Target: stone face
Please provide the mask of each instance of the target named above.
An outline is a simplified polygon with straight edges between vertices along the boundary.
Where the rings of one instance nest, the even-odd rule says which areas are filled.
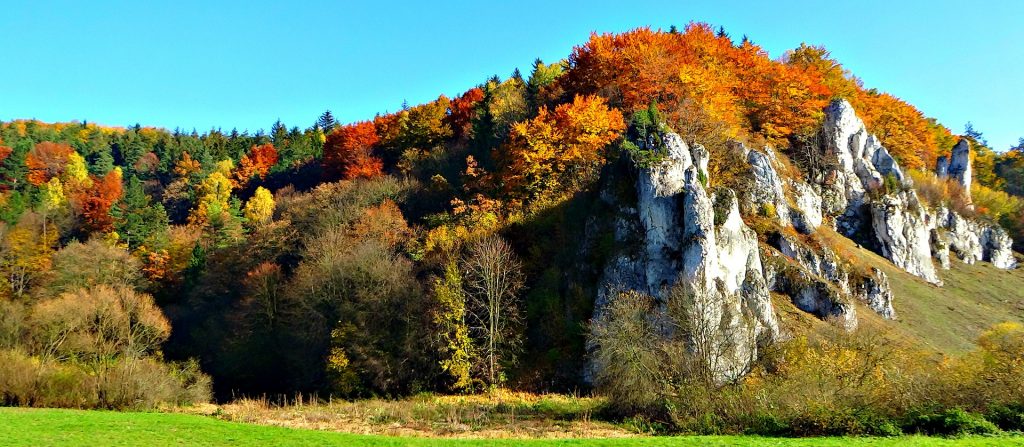
[[[970,191],[973,173],[970,157],[970,143],[965,139],[960,139],[951,152],[950,157],[940,157],[937,163],[936,173],[941,178],[947,177],[957,182],[963,187],[966,194],[970,197]]]
[[[884,318],[892,320],[896,318],[896,313],[893,307],[893,294],[890,287],[887,275],[879,269],[872,267],[870,276],[861,279],[855,288],[854,293],[855,297],[864,302],[873,310]]]
[[[830,176],[830,181],[827,188],[835,190],[829,195],[832,203],[830,207],[834,213],[842,213],[838,218],[838,229],[847,235],[856,234],[862,224],[863,207],[868,201],[867,192],[883,185],[886,176],[893,176],[899,184],[908,185],[910,180],[905,176],[895,160],[875,136],[869,134],[862,120],[858,117],[850,104],[843,99],[831,103],[827,109],[822,131],[825,141],[825,153],[835,158],[838,170]]]
[[[801,181],[790,181],[794,194],[795,208],[791,210],[793,225],[796,229],[802,233],[807,234],[813,233],[823,223],[822,206],[823,208],[822,198],[813,187]]]
[[[1012,269],[1017,267],[1017,263],[1012,250],[1012,240],[1004,229],[996,225],[986,226],[980,239],[983,247],[983,259],[992,263],[995,267],[1003,269]]]
[[[938,262],[941,268],[946,269],[950,269],[951,267],[949,253],[950,250],[947,236],[944,230],[936,229],[930,229],[931,248],[933,256]]]
[[[910,179],[903,174],[897,162],[875,136],[868,133],[864,124],[856,115],[851,105],[844,100],[835,101],[828,107],[823,128],[826,154],[833,156],[837,162],[837,170],[831,177],[835,179],[827,188],[833,189],[833,209],[845,199],[845,208],[837,218],[837,229],[845,235],[872,234],[880,253],[899,267],[934,284],[941,284],[931,260],[931,239],[929,229],[929,216],[912,189]],[[890,177],[895,181],[885,182]]]
[[[777,172],[770,152],[771,148],[766,148],[766,152],[761,152],[754,150],[746,150],[747,156],[747,161],[750,166],[754,181],[749,193],[750,211],[757,213],[767,205],[771,206],[780,225],[787,226],[791,225],[790,208],[786,198],[782,180]]]
[[[772,248],[765,248],[761,251],[764,258],[764,274],[768,288],[773,291],[788,295],[795,306],[822,319],[838,321],[848,332],[856,329],[858,321],[855,307],[849,299],[849,295],[840,290],[835,284],[811,272],[808,267],[801,264],[804,260],[791,258]]]
[[[931,259],[931,236],[929,228],[929,217],[913,191],[909,190],[886,195],[871,204],[871,223],[875,236],[879,243],[881,254],[898,267],[931,283],[938,285],[942,285]]]
[[[637,208],[620,207],[616,217],[616,243],[622,250],[605,265],[598,294],[594,319],[600,321],[603,308],[623,291],[634,290],[653,296],[664,306],[669,287],[682,286],[705,299],[700,301],[700,314],[708,324],[723,328],[723,334],[737,334],[726,345],[731,352],[726,361],[713,367],[725,378],[742,374],[755,356],[757,347],[752,340],[739,335],[753,332],[755,341],[777,338],[779,331],[762,270],[757,236],[741,219],[737,197],[731,190],[722,190],[710,195],[705,187],[709,154],[701,145],[690,146],[670,132],[662,138],[668,154],[661,163],[640,170],[636,178]],[[741,315],[753,316],[749,323]]]

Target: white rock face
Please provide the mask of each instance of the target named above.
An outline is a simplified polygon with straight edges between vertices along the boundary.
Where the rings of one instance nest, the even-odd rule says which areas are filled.
[[[983,246],[983,259],[992,263],[995,267],[1003,269],[1012,269],[1017,267],[1017,262],[1013,254],[1012,247],[1012,240],[1004,229],[998,226],[987,226],[983,231],[980,240]]]
[[[662,140],[669,154],[661,164],[641,170],[636,180],[637,205],[635,210],[621,210],[616,227],[616,239],[625,249],[605,266],[596,305],[595,320],[603,318],[602,309],[622,291],[633,290],[649,294],[664,303],[668,288],[684,282],[687,289],[708,298],[702,304],[701,315],[716,327],[738,329],[723,331],[727,334],[736,334],[729,344],[731,352],[729,360],[715,367],[725,379],[743,374],[756,356],[757,345],[740,334],[753,332],[755,340],[772,339],[778,337],[779,329],[762,273],[757,236],[741,219],[736,195],[727,189],[719,196],[709,195],[700,179],[707,179],[708,152],[700,145],[690,147],[676,135],[669,133]],[[752,321],[748,327],[741,315],[752,315]],[[715,222],[716,214],[723,217],[721,222]]]
[[[973,171],[970,156],[970,143],[965,139],[960,139],[952,150],[950,157],[939,157],[936,168],[937,175],[941,178],[949,177],[959,183],[963,187],[968,199],[970,199]]]
[[[815,189],[806,183],[799,181],[790,181],[794,193],[795,209],[791,210],[792,218],[794,227],[799,231],[805,234],[813,233],[823,223],[822,206],[822,198]]]
[[[859,299],[864,302],[877,313],[886,319],[892,320],[896,318],[896,313],[893,307],[893,294],[890,287],[887,275],[879,269],[872,267],[870,276],[864,279],[859,283],[854,291],[854,295]]]
[[[994,267],[1005,269],[1017,268],[1017,263],[1012,250],[1012,240],[1004,229],[998,225],[975,220],[968,219],[953,211],[946,208],[939,208],[935,214],[935,232],[940,233],[945,240],[948,251],[952,251],[963,262],[967,264],[973,264],[979,261],[987,261],[992,263]],[[948,252],[944,254],[941,246],[937,247],[933,240],[933,255],[948,266]]]
[[[885,176],[892,175],[901,184],[909,184],[909,180],[902,172],[897,163],[876,137],[868,133],[864,124],[847,101],[839,100],[832,103],[826,110],[826,115],[822,132],[825,138],[825,151],[838,161],[838,169],[830,186],[836,190],[834,207],[836,212],[842,212],[838,223],[840,230],[849,235],[859,230],[861,219],[862,207],[867,201],[866,195],[868,190],[877,188],[883,184]]]
[[[929,218],[926,211],[920,203],[915,192],[909,190],[886,195],[871,204],[871,224],[883,255],[897,266],[936,285],[942,285],[931,259],[931,242],[929,226]]]
[[[826,153],[834,156],[839,165],[831,187],[841,189],[843,194],[832,194],[846,199],[845,209],[837,218],[837,228],[849,237],[861,232],[863,224],[871,225],[869,233],[874,235],[882,255],[901,268],[934,284],[941,284],[931,259],[929,219],[915,192],[909,188],[911,184],[887,149],[882,146],[877,138],[869,133],[848,102],[842,100],[831,103],[827,110],[823,129]],[[882,188],[888,175],[896,180],[895,191],[888,191],[886,195],[872,201],[867,192]]]
[[[848,332],[856,329],[858,323],[856,308],[850,300],[849,294],[843,292],[837,285],[810,271],[811,264],[803,265],[808,259],[799,252],[796,258],[783,254],[779,251],[769,247],[763,247],[762,252],[764,259],[764,273],[767,285],[770,290],[788,295],[795,306],[822,319],[838,321]],[[843,287],[847,286],[844,280]]]
[[[758,208],[770,205],[774,211],[780,225],[784,227],[791,224],[789,204],[786,199],[783,183],[774,165],[772,153],[770,148],[765,148],[765,152],[753,150],[745,150],[747,157],[747,161],[750,166],[754,179],[748,198],[752,206]],[[753,212],[759,212],[759,209],[754,209]]]
[[[782,235],[776,241],[778,252],[788,258],[791,264],[780,264],[777,260],[772,267],[765,266],[765,275],[772,290],[790,295],[795,298],[794,303],[805,311],[814,312],[820,317],[854,320],[851,324],[855,325],[856,316],[840,315],[845,312],[853,312],[854,308],[848,304],[854,299],[861,300],[885,319],[895,319],[895,311],[892,306],[893,296],[886,274],[873,267],[869,274],[851,274],[846,264],[828,247],[811,248],[793,237]],[[818,300],[816,304],[811,304],[811,299]],[[816,313],[827,311],[832,313]]]
[[[949,253],[950,249],[949,242],[945,230],[936,229],[930,229],[931,248],[933,256],[939,263],[940,267],[947,270],[951,268]]]

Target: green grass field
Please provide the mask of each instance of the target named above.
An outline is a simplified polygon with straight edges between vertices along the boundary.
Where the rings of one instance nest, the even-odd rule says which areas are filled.
[[[236,446],[266,445],[279,446],[476,446],[650,446],[834,446],[838,447],[877,446],[991,446],[1024,445],[1023,437],[973,437],[953,439],[922,437],[878,438],[821,438],[787,439],[737,436],[701,437],[649,437],[606,439],[517,440],[511,439],[460,440],[429,438],[407,438],[357,435],[226,422],[211,417],[181,414],[89,411],[44,409],[2,408],[0,412],[0,446]]]

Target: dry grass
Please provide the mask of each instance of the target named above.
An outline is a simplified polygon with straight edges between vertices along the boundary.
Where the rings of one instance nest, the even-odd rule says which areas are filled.
[[[172,409],[171,411],[214,416],[224,420],[265,425],[365,434],[400,436],[477,438],[601,438],[631,436],[635,433],[612,423],[594,420],[593,415],[601,411],[605,404],[605,399],[567,395],[540,395],[499,390],[490,393],[477,395],[420,395],[400,400],[372,399],[353,401],[323,401],[304,399],[300,395],[289,405],[276,405],[266,399],[241,399],[228,404]]]

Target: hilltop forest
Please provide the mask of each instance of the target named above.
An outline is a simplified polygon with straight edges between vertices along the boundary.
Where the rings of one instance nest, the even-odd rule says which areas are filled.
[[[866,86],[820,46],[803,45],[775,58],[746,37],[739,39],[703,23],[665,31],[642,28],[620,34],[593,34],[563,61],[535,61],[527,72],[489,78],[469,90],[353,123],[338,123],[330,112],[299,128],[275,122],[268,132],[174,131],[137,125],[121,128],[83,122],[49,123],[26,119],[0,123],[0,377],[0,401],[8,404],[118,408],[156,402],[182,402],[247,395],[310,393],[342,397],[399,396],[423,391],[470,392],[500,386],[533,391],[589,390],[590,333],[602,269],[614,250],[614,235],[593,225],[615,214],[601,198],[604,179],[633,175],[626,166],[658,164],[657,145],[643,145],[667,128],[710,153],[704,187],[743,190],[750,168],[733,153],[733,144],[772,148],[795,172],[812,170],[825,110],[833,100],[845,99],[903,169],[930,173],[962,138],[971,144],[974,178],[972,206],[959,208],[974,219],[1001,224],[1019,245],[1024,239],[1024,143],[1014,148],[992,148],[970,123],[960,136],[898,97]]]

